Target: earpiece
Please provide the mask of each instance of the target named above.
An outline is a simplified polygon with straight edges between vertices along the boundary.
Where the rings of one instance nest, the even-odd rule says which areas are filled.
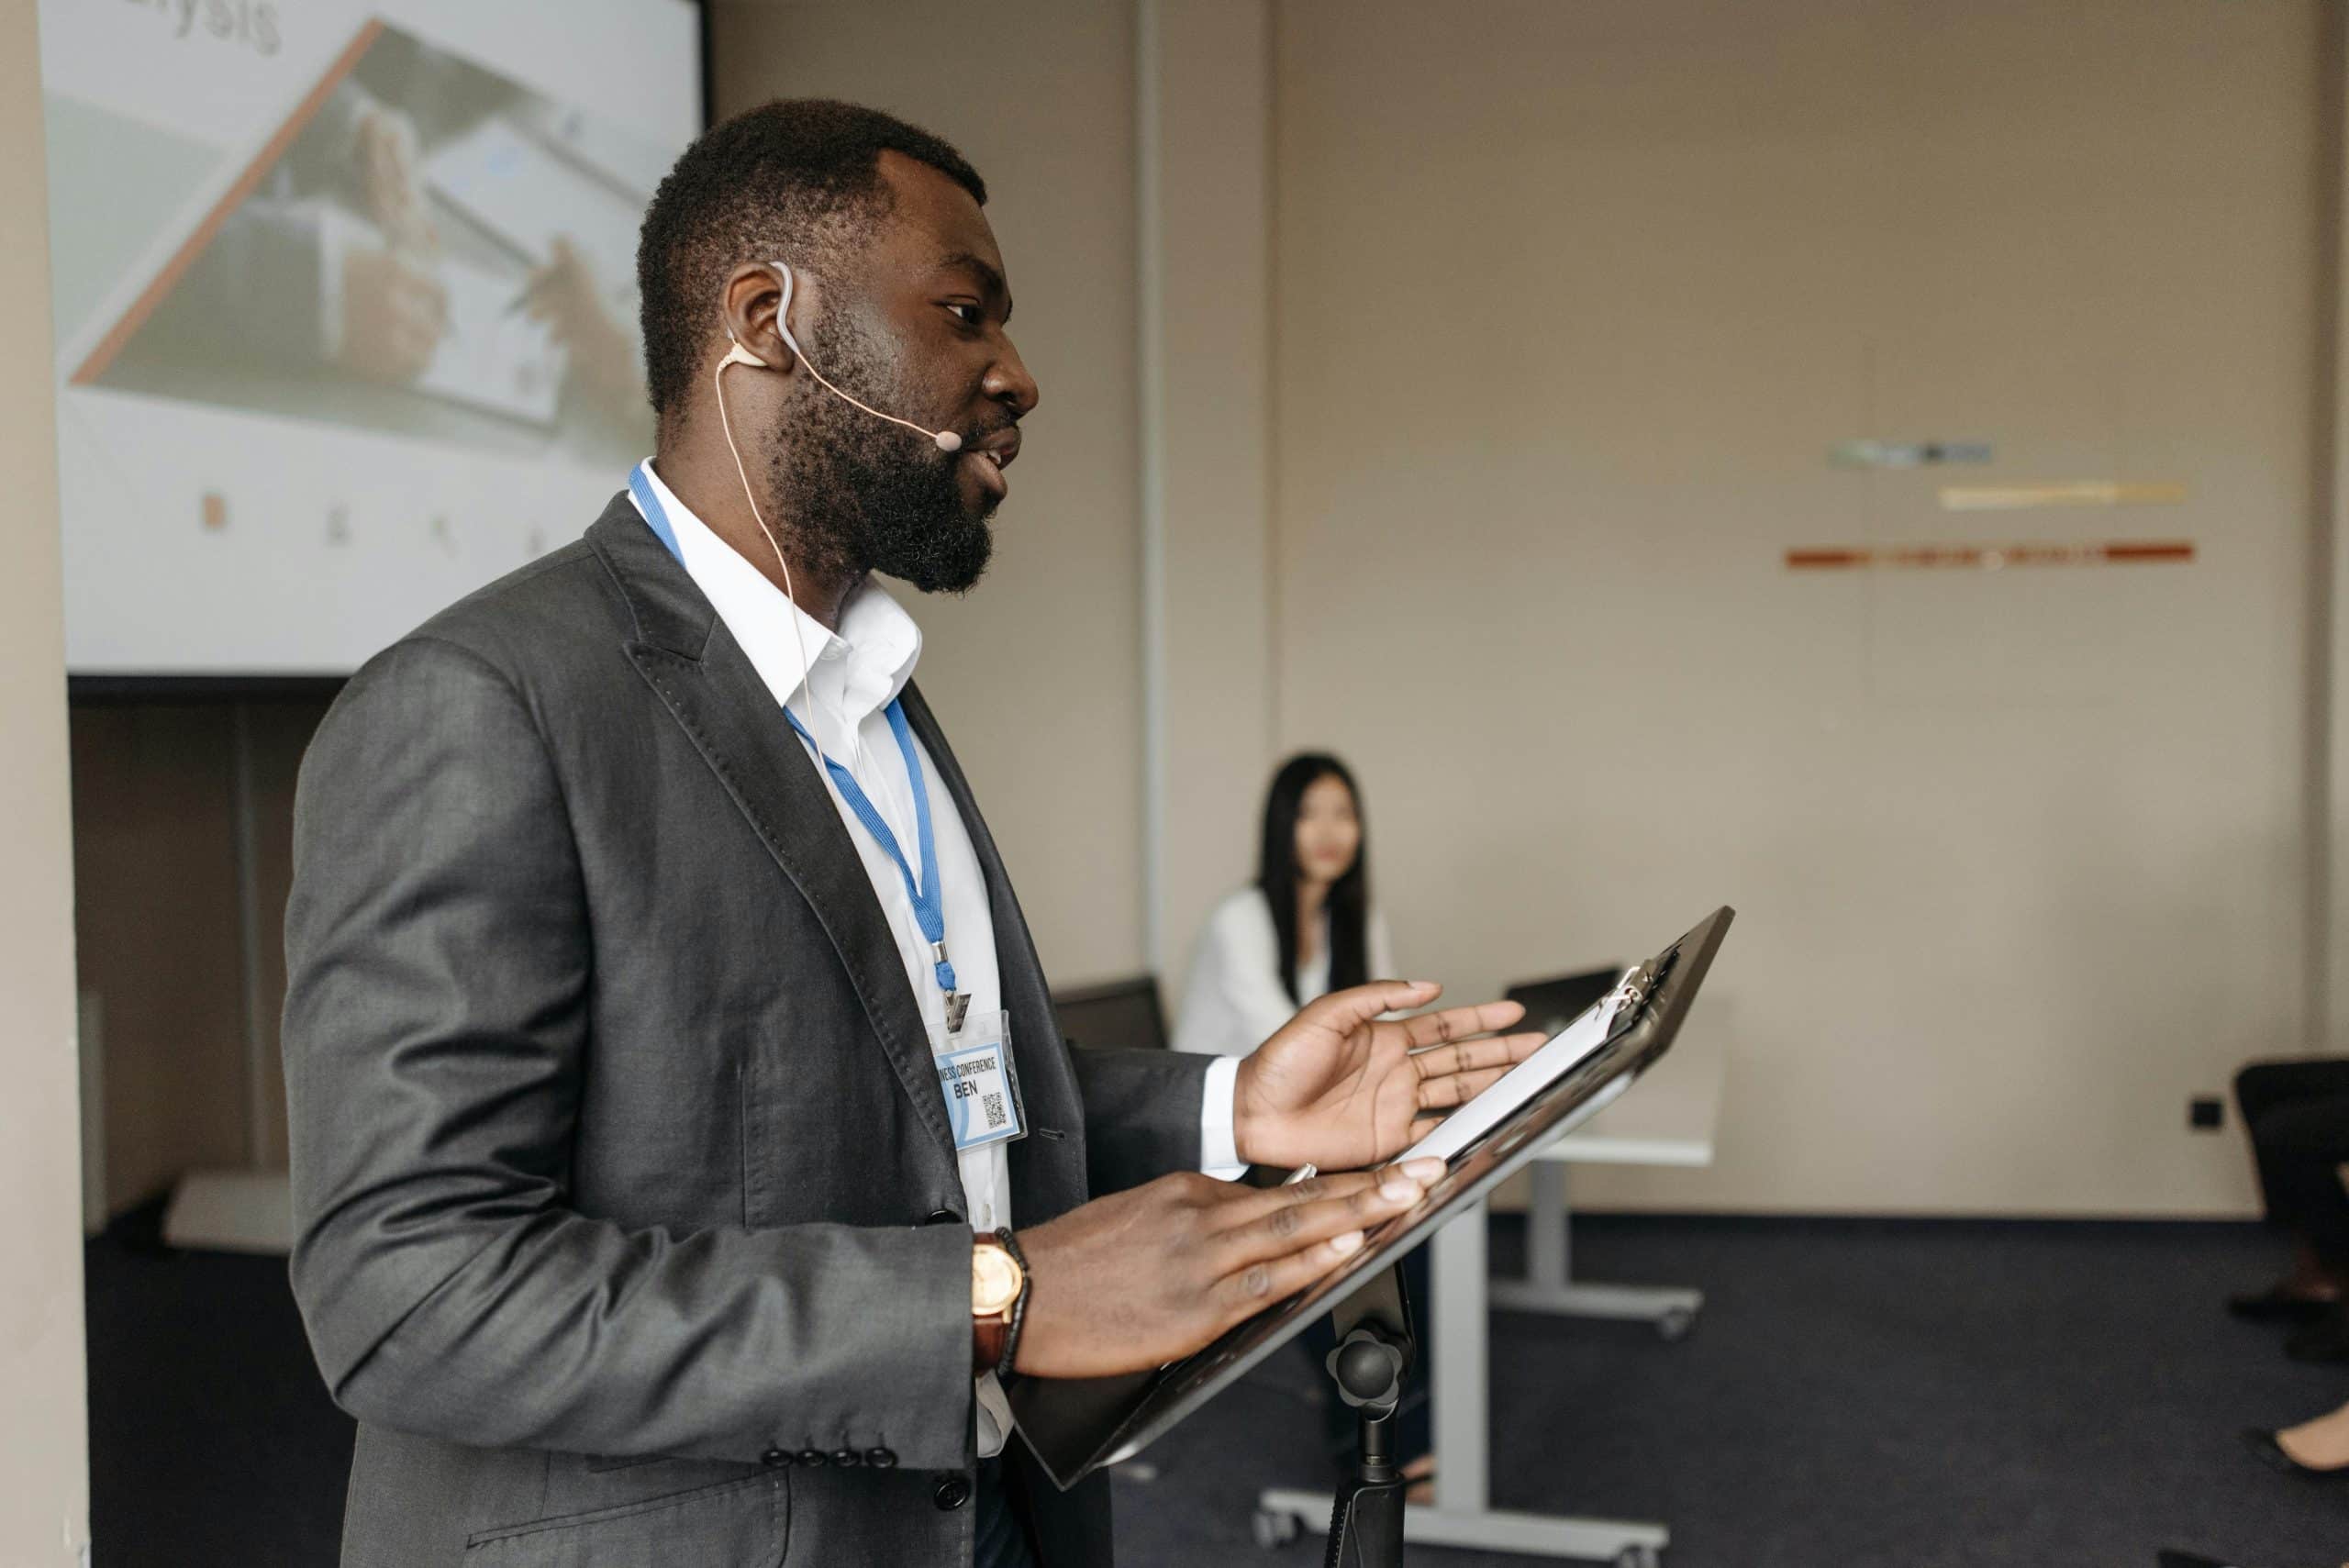
[[[769,368],[766,361],[733,339],[729,334],[729,351],[720,362],[719,369],[729,365],[740,364],[763,369]]]

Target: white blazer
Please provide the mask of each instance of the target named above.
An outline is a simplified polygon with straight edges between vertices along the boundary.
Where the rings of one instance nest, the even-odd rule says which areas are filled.
[[[1330,955],[1326,913],[1318,953],[1297,972],[1298,999],[1292,1003],[1281,983],[1277,937],[1269,904],[1260,888],[1250,886],[1226,896],[1210,914],[1197,945],[1179,1008],[1173,1043],[1180,1051],[1236,1056],[1249,1053],[1292,1017],[1299,1006],[1328,993]],[[1375,908],[1369,913],[1365,935],[1369,979],[1392,979],[1397,974],[1384,917]]]

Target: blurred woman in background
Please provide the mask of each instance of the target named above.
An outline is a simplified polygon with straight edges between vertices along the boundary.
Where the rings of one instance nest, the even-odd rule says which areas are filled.
[[[1174,1031],[1174,1048],[1202,1053],[1246,1055],[1289,1020],[1299,1007],[1329,992],[1397,975],[1386,924],[1371,902],[1364,812],[1353,775],[1338,758],[1325,753],[1304,753],[1289,759],[1275,773],[1264,802],[1257,881],[1224,898],[1212,912],[1196,947]],[[1398,1412],[1397,1451],[1409,1457],[1403,1473],[1414,1480],[1410,1500],[1428,1502],[1435,1460],[1429,1451],[1428,1376],[1416,1376]],[[1322,1394],[1326,1432],[1333,1460],[1346,1462],[1357,1440],[1353,1414],[1330,1393],[1321,1362],[1334,1342],[1325,1316],[1298,1340],[1313,1363],[1314,1386]],[[1401,1265],[1418,1340],[1429,1343],[1430,1300],[1427,1249],[1410,1252]]]
[[[1197,946],[1173,1040],[1176,1050],[1230,1055],[1247,1055],[1288,1020],[1300,1006],[1330,991],[1396,975],[1386,928],[1370,903],[1365,833],[1358,792],[1350,771],[1333,755],[1308,752],[1290,759],[1276,772],[1265,803],[1257,881],[1223,899],[1213,911]]]

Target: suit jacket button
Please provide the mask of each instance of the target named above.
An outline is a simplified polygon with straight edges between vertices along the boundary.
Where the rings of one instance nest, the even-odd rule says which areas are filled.
[[[963,1217],[952,1209],[941,1208],[930,1213],[926,1223],[932,1225],[957,1224],[963,1221]]]
[[[838,1467],[852,1468],[860,1465],[863,1462],[863,1456],[860,1451],[847,1447],[833,1452],[830,1456],[830,1462]]]
[[[811,1449],[798,1452],[797,1462],[805,1466],[820,1468],[828,1462],[828,1457],[823,1451]]]
[[[863,1456],[865,1464],[877,1469],[894,1468],[898,1461],[894,1451],[885,1447],[878,1447],[867,1451]]]
[[[933,1493],[934,1505],[941,1510],[950,1511],[963,1507],[970,1498],[972,1487],[968,1478],[954,1474],[940,1481]]]
[[[793,1457],[791,1453],[779,1448],[771,1448],[761,1454],[761,1462],[770,1468],[785,1468],[793,1462]]]

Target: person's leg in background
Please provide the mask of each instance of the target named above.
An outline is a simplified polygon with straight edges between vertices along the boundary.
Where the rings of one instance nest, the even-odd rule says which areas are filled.
[[[2349,1404],[2315,1418],[2274,1432],[2254,1429],[2242,1433],[2245,1444],[2265,1462],[2279,1469],[2310,1478],[2349,1480]]]
[[[2349,1094],[2299,1098],[2267,1106],[2252,1127],[2276,1219],[2289,1228],[2309,1248],[2319,1273],[2334,1282],[2349,1277],[2349,1189],[2344,1189],[2340,1168],[2349,1161]],[[2336,1294],[2319,1317],[2293,1331],[2285,1347],[2296,1361],[2349,1362],[2349,1309]]]
[[[2295,1264],[2288,1277],[2262,1292],[2232,1297],[2228,1307],[2237,1316],[2256,1320],[2305,1321],[2321,1317],[2341,1301],[2343,1280],[2337,1271],[2325,1265],[2299,1212],[2308,1198],[2305,1175],[2261,1129],[2291,1106],[2314,1100],[2349,1100],[2349,1058],[2259,1062],[2244,1068],[2234,1081],[2238,1107],[2252,1141],[2267,1220],[2294,1237]],[[2331,1196],[2336,1208],[2344,1202],[2336,1180]]]

